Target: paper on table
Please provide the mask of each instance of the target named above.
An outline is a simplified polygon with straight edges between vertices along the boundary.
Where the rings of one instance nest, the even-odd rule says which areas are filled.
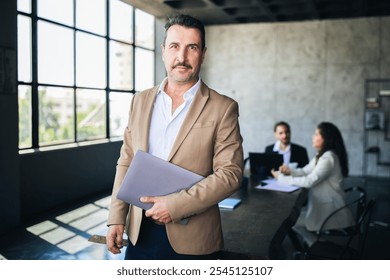
[[[288,192],[292,192],[299,189],[299,187],[297,186],[281,183],[279,182],[275,179],[266,179],[268,180],[264,180],[261,182],[266,184],[264,185],[259,185],[254,188],[256,189],[269,190],[273,191]]]

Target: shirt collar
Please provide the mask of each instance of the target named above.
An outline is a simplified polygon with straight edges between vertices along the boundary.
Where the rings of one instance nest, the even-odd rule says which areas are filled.
[[[273,150],[274,152],[278,152],[281,151],[280,146],[280,140],[277,140],[274,145]],[[282,152],[288,152],[290,150],[291,146],[291,144],[290,144],[286,147],[288,148],[284,151]]]
[[[183,97],[185,101],[190,100],[193,98],[200,87],[201,81],[200,77],[197,82],[197,83],[184,93]],[[168,80],[167,77],[162,81],[162,82],[159,87],[157,94],[159,94],[164,91],[165,86]]]

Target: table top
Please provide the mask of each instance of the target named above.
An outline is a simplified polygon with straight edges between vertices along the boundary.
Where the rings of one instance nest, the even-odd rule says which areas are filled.
[[[263,256],[267,256],[270,242],[272,238],[284,219],[288,216],[296,201],[301,190],[298,190],[290,193],[257,189],[250,186],[246,189],[242,189],[231,196],[242,199],[242,203],[233,210],[227,210],[221,209],[222,226],[223,230],[225,247],[224,250],[230,252],[237,252],[250,255]]]

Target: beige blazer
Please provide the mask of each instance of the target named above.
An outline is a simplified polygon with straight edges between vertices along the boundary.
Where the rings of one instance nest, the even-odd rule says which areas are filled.
[[[242,179],[243,165],[243,156],[242,141],[238,119],[238,104],[231,98],[221,95],[209,88],[202,82],[179,132],[168,159],[171,162],[205,177],[205,178],[190,188],[168,196],[167,204],[173,222],[166,225],[167,236],[173,248],[177,253],[198,255],[211,253],[220,250],[223,246],[223,239],[218,202],[235,192],[239,187]],[[126,224],[125,230],[132,244],[136,244],[139,234],[142,217],[142,209],[128,204],[115,198],[121,183],[136,151],[139,150],[148,151],[148,141],[151,116],[158,87],[150,89],[134,95],[130,108],[128,125],[125,131],[123,144],[121,148],[112,194],[110,210],[107,224]],[[188,224],[180,223],[184,219],[188,219]]]

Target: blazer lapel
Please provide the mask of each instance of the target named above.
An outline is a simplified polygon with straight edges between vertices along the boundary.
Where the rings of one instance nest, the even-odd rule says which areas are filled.
[[[198,91],[195,95],[190,108],[184,121],[181,127],[174,143],[167,161],[170,161],[176,153],[179,148],[192,128],[202,111],[207,102],[209,95],[209,88],[202,82],[200,87]]]

